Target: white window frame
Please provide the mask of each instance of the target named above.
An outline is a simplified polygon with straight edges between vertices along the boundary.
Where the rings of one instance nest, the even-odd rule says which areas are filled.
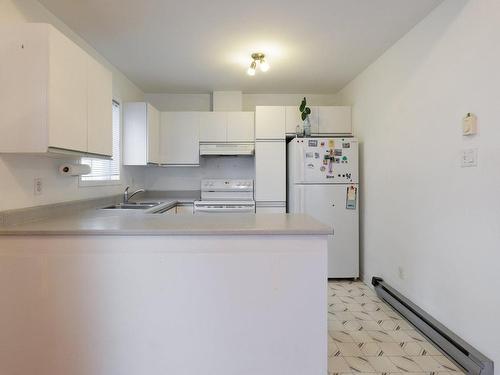
[[[81,175],[79,178],[79,186],[81,187],[104,186],[108,186],[121,185],[122,183],[123,170],[122,169],[122,138],[123,140],[122,133],[123,129],[122,124],[122,109],[121,102],[113,98],[112,105],[116,104],[119,108],[119,122],[118,127],[119,125],[119,178],[114,180],[102,179],[104,180],[83,180]],[[84,157],[80,159],[80,163],[85,159],[89,159],[88,157]],[[104,162],[108,160],[103,159]]]

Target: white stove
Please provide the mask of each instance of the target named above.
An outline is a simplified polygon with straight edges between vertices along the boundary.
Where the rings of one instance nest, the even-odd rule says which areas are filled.
[[[254,188],[253,180],[236,180],[214,179],[207,179],[201,181],[201,200],[194,202],[194,214],[207,213],[255,213]]]

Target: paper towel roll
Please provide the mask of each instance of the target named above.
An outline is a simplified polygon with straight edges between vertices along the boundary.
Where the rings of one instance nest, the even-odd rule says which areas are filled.
[[[89,174],[91,170],[90,166],[85,164],[63,164],[59,167],[59,171],[61,175],[72,176],[77,176]]]

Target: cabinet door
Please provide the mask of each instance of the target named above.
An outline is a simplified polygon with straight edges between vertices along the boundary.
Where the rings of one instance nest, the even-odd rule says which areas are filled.
[[[311,113],[309,116],[310,121],[311,125],[311,133],[314,134],[319,133],[319,107],[315,106],[312,106],[311,109]]]
[[[298,107],[299,106],[286,106],[285,110],[286,112],[285,116],[286,118],[286,134],[295,134],[297,125],[301,125],[303,121],[301,120],[300,113]]]
[[[52,28],[50,32],[49,55],[49,96],[48,100],[49,108],[48,120],[49,136],[49,147],[52,147],[83,152],[87,152],[87,64],[88,58],[87,54],[65,36],[56,30]],[[111,103],[108,108],[111,110]]]
[[[160,116],[161,120],[160,125],[160,164],[168,165],[189,166],[199,166],[199,113],[195,112],[162,112]]]
[[[111,156],[113,152],[112,137],[113,128],[112,123],[112,76],[110,72],[99,63],[89,56],[87,56],[87,81],[88,85],[87,92],[87,152],[97,154]]]
[[[47,151],[47,131],[45,126],[47,117],[47,100],[48,54],[48,42],[49,28],[48,24],[28,23],[16,23],[9,27],[1,30],[0,45],[0,101],[1,105],[0,116],[0,152],[37,152],[41,153]]]
[[[176,214],[193,214],[193,205],[191,204],[189,205],[180,205],[176,206]]]
[[[277,213],[278,214],[282,214],[286,213],[286,207],[282,206],[284,207],[256,207],[256,213],[259,214],[273,214]]]
[[[255,114],[255,136],[256,140],[263,139],[274,139],[278,140],[285,139],[285,106],[257,106]]]
[[[227,112],[202,112],[199,114],[200,118],[200,142],[226,142]]]
[[[256,196],[256,201],[271,201],[282,202],[286,201],[286,149],[284,141],[262,142],[257,141],[255,147],[255,173],[256,179],[255,184]]]
[[[176,207],[173,207],[168,210],[162,213],[164,215],[175,215],[176,213]]]
[[[318,106],[319,112],[319,134],[352,134],[351,117],[351,107],[347,106]]]
[[[147,106],[147,154],[148,152],[147,161],[149,163],[157,164],[160,162],[159,147],[159,136],[160,118],[160,114],[158,110],[148,103]]]
[[[254,125],[254,112],[228,112],[227,115],[228,119],[227,128],[227,142],[255,142]]]
[[[147,161],[147,129],[146,125],[147,113],[147,104],[143,102],[128,102],[123,104],[123,127],[122,140],[123,150],[122,152],[124,165],[146,165]]]
[[[303,126],[303,121],[301,118],[301,114],[299,110],[298,106],[286,106],[286,134],[296,134],[296,129],[297,125]],[[311,125],[311,134],[317,134],[319,130],[318,129],[318,107],[313,106],[308,108],[312,109],[311,110],[311,115],[310,113],[309,118]]]

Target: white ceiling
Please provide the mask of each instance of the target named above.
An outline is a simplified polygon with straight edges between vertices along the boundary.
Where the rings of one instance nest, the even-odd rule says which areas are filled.
[[[198,0],[40,0],[42,4],[76,31],[145,92],[197,93],[218,90],[241,90],[248,93],[335,93],[364,69],[439,4],[441,0]],[[257,72],[256,76],[250,77],[244,74],[253,51],[264,51],[272,68],[266,73]]]

